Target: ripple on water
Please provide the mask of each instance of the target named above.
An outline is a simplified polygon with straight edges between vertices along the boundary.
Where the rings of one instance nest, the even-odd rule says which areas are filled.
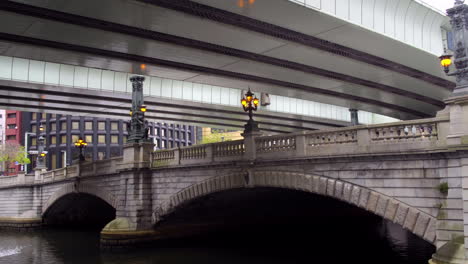
[[[16,246],[18,247],[7,249],[0,248],[0,258],[3,257],[9,256],[21,253],[22,247]]]

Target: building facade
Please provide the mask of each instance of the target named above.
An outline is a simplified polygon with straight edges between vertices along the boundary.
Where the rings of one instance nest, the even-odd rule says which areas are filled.
[[[6,111],[4,110],[0,110],[0,149],[2,149],[2,145],[4,144],[5,140],[5,127]],[[4,170],[4,162],[1,162],[0,160],[0,175],[2,175]]]
[[[24,113],[25,131],[30,131],[27,150],[37,150],[37,138],[42,134],[45,139],[45,148],[48,152],[46,160],[46,165],[49,170],[63,167],[71,164],[78,159],[79,150],[74,147],[74,144],[81,136],[88,144],[84,151],[86,160],[100,160],[120,156],[122,155],[122,146],[126,143],[127,135],[127,126],[125,121],[91,117],[81,117],[66,115],[38,113]],[[186,146],[189,146],[195,143],[196,133],[194,127],[183,125],[149,122],[150,130],[150,137],[154,141],[156,149],[161,149]],[[35,155],[29,155],[33,165],[28,167],[28,172],[35,167]],[[41,125],[45,129],[41,132],[39,128]]]
[[[19,111],[9,110],[5,110],[5,133],[4,135],[5,139],[4,144],[12,143],[13,144],[17,144],[21,145],[23,140],[22,133],[23,135],[23,113]],[[17,172],[21,170],[21,165],[11,164],[5,164],[4,162],[4,166],[3,170],[5,175],[13,175],[17,174]]]

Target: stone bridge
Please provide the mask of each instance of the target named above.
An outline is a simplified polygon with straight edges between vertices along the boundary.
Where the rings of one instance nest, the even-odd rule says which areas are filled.
[[[363,209],[399,225],[425,240],[436,245],[440,253],[433,256],[436,263],[466,263],[463,259],[447,258],[445,251],[466,253],[463,243],[468,234],[468,142],[464,136],[454,135],[453,131],[461,127],[454,126],[453,109],[441,112],[436,118],[368,126],[359,126],[319,131],[270,136],[245,135],[244,140],[223,142],[154,152],[152,144],[129,144],[124,147],[124,156],[92,163],[83,163],[56,170],[28,175],[20,175],[0,178],[0,227],[31,228],[47,224],[52,215],[65,205],[58,206],[63,199],[75,195],[69,202],[75,202],[85,196],[97,198],[115,210],[115,218],[101,232],[102,246],[115,247],[135,243],[151,241],[164,235],[157,228],[159,222],[189,203],[209,194],[248,188],[279,188],[311,193],[333,198]]]

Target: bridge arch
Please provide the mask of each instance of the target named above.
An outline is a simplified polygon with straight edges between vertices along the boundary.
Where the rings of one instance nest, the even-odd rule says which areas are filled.
[[[48,210],[52,207],[53,204],[61,198],[69,194],[78,193],[83,193],[91,195],[97,197],[101,199],[117,210],[117,200],[115,196],[111,193],[91,184],[82,183],[78,183],[74,182],[75,183],[68,183],[53,193],[48,199],[42,207],[42,216],[44,216]]]
[[[190,186],[173,195],[154,212],[154,223],[159,222],[162,217],[173,212],[183,204],[212,193],[239,188],[269,187],[289,189],[303,191],[334,198],[361,208],[399,225],[425,240],[434,244],[436,239],[436,218],[428,214],[398,200],[368,188],[337,179],[321,176],[294,172],[278,171],[251,171],[253,172],[237,173],[214,177],[199,183]]]

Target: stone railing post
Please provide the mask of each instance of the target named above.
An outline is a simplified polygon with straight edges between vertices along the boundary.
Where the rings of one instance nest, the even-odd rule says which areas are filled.
[[[305,135],[305,131],[304,131],[300,133],[302,134],[297,135],[295,139],[296,149],[296,156],[306,156],[307,154],[307,148],[308,144],[307,140],[307,136]]]
[[[123,164],[121,164],[125,169],[138,168],[147,168],[151,167],[152,152],[154,151],[154,144],[149,142],[144,142],[140,143],[132,143],[126,144],[123,148]]]
[[[244,138],[244,142],[245,150],[244,159],[247,160],[255,160],[256,158],[256,149],[255,138],[260,136],[262,135],[260,131],[250,131],[242,133],[242,134]]]
[[[211,163],[212,162],[214,162],[214,148],[215,148],[214,144],[208,144],[205,149],[206,153],[206,155],[205,159]]]
[[[371,141],[371,139],[370,130],[367,128],[361,128],[363,129],[358,129],[356,133],[357,141],[357,143],[360,149],[366,149],[369,145]]]
[[[25,177],[26,173],[24,172],[18,172],[17,177],[17,182],[15,183],[20,184],[24,184],[26,183],[26,179]]]

